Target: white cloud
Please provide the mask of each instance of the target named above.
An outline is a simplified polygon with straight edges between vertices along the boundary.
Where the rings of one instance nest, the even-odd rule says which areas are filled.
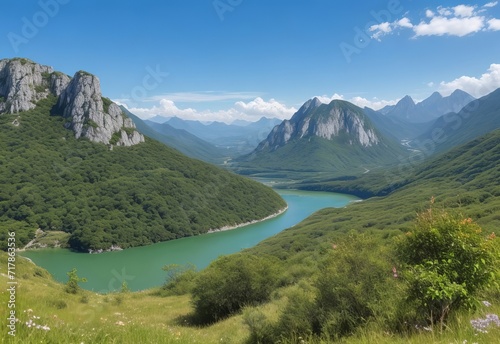
[[[451,16],[453,13],[450,8],[446,8],[446,7],[439,6],[437,9],[437,12],[442,16]]]
[[[411,20],[405,17],[396,22],[396,25],[400,27],[409,28],[413,28],[413,23],[412,25]]]
[[[475,6],[459,5],[454,7],[453,8],[454,14],[458,17],[470,17],[474,15]]]
[[[488,29],[494,31],[500,31],[500,19],[497,19],[493,18],[495,19],[490,19],[488,22]]]
[[[268,102],[259,97],[245,104],[242,100],[235,103],[235,108],[241,112],[247,115],[257,119],[261,118],[262,116],[278,118],[282,119],[289,118],[297,111],[294,107],[287,107],[274,99],[270,99]]]
[[[392,31],[391,23],[387,22],[386,22],[381,23],[376,25],[372,25],[369,29],[370,32],[374,32],[374,33],[371,37],[375,39],[380,41],[380,37],[384,36]]]
[[[453,7],[447,7],[439,6],[434,10],[430,9],[426,9],[424,17],[420,18],[418,24],[413,24],[409,17],[408,11],[404,17],[391,23],[386,22],[371,26],[369,30],[372,34],[372,38],[380,41],[383,36],[395,33],[399,29],[410,29],[415,33],[414,38],[422,36],[453,36],[462,37],[480,32],[480,31],[491,30],[495,31],[500,30],[500,20],[487,15],[488,9],[497,5],[499,1],[495,1],[486,4],[482,6],[461,4]]]
[[[484,5],[482,5],[484,6],[482,7],[489,8],[495,7],[498,3],[498,1],[493,1],[495,2],[490,2]]]
[[[476,17],[459,18],[433,17],[429,23],[421,22],[413,27],[416,36],[431,36],[435,35],[439,36],[446,35],[457,36],[461,37],[480,31],[484,26],[484,17]]]
[[[327,104],[331,102],[333,100],[345,100],[343,95],[340,95],[336,93],[335,94],[330,97],[329,97],[325,95],[320,96],[316,96],[314,97],[319,99],[322,103]]]
[[[483,74],[479,78],[467,76],[462,76],[449,82],[441,81],[439,89],[440,93],[446,96],[450,94],[456,89],[460,89],[467,92],[477,98],[485,95],[495,90],[500,87],[500,64],[491,64],[487,72]]]
[[[151,107],[128,107],[120,100],[113,100],[116,102],[127,107],[129,111],[143,119],[151,118],[158,115],[165,117],[177,117],[188,120],[211,121],[218,121],[230,123],[238,119],[252,121],[258,121],[262,116],[270,117],[274,117],[282,119],[289,118],[297,111],[295,108],[286,106],[273,99],[266,101],[259,97],[249,102],[238,101],[230,109],[214,111],[209,110],[201,111],[191,108],[181,108],[177,106],[173,100],[167,99],[161,99],[158,104]]]
[[[345,100],[350,102],[362,108],[367,107],[372,108],[370,109],[378,110],[388,105],[394,105],[400,100],[379,100],[378,98],[374,98],[370,100],[359,96],[356,96],[349,99],[345,99],[343,95],[340,95],[336,93],[332,97],[322,96],[316,96],[322,103],[327,104],[334,100]]]

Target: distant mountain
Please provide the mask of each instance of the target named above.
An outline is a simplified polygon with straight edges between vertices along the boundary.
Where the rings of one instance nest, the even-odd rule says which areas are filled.
[[[122,107],[122,111],[129,117],[132,119],[136,126],[138,131],[144,135],[159,141],[169,146],[178,150],[189,157],[216,164],[222,164],[227,154],[225,150],[217,147],[195,136],[184,130],[174,128],[166,123],[161,124],[150,122],[149,125],[126,109],[127,108]]]
[[[238,124],[228,124],[220,122],[213,122],[209,124],[205,124],[201,122],[192,120],[184,120],[174,116],[164,123],[174,128],[184,130],[199,138],[212,144],[219,148],[224,150],[225,154],[232,156],[237,156],[251,152],[257,146],[260,141],[265,138],[275,125],[279,124],[281,120],[274,118],[270,118],[262,117],[258,122],[250,122],[245,125]],[[150,121],[144,121],[149,125],[156,130],[160,127]]]
[[[163,123],[167,122],[170,118],[171,117],[165,117],[157,115],[153,117],[148,119],[149,121],[157,123]]]
[[[395,106],[387,106],[380,110],[379,112],[388,116],[412,123],[419,123],[428,122],[434,120],[440,116],[450,112],[457,112],[474,99],[471,95],[461,90],[456,90],[450,95],[444,98],[440,93],[435,92],[429,97],[416,104],[410,96],[404,96]]]
[[[408,141],[424,133],[427,129],[431,127],[433,122],[419,123],[411,123],[400,119],[396,117],[387,116],[379,112],[366,107],[365,106],[364,112],[373,123],[378,130],[383,134],[398,141]]]
[[[343,171],[355,171],[364,172],[367,168],[382,165],[397,159],[397,155],[403,151],[402,147],[397,143],[381,134],[364,113],[362,109],[346,101],[335,100],[328,104],[324,104],[315,98],[306,102],[293,116],[290,120],[286,120],[274,128],[270,134],[258,146],[252,153],[239,159],[241,166],[251,167],[256,170],[261,169],[265,170],[324,171],[338,172]]]
[[[411,145],[417,149],[423,150],[428,154],[432,154],[444,151],[467,142],[492,131],[500,127],[500,88],[495,91],[483,97],[471,102],[457,113],[449,113],[438,118],[428,130],[411,142]]]

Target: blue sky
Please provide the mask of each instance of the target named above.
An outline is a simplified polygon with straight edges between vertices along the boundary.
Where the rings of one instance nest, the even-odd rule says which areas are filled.
[[[500,5],[495,1],[435,1],[387,0],[383,1],[311,0],[182,0],[144,1],[46,0],[29,1],[5,0],[0,15],[0,58],[25,57],[71,75],[82,69],[99,76],[103,95],[126,105],[143,119],[157,114],[191,119],[231,121],[235,119],[256,120],[262,116],[288,118],[309,98],[319,95],[323,101],[339,98],[376,108],[393,103],[407,94],[420,101],[436,90],[446,95],[456,88],[461,88],[477,97],[487,94],[500,86]]]

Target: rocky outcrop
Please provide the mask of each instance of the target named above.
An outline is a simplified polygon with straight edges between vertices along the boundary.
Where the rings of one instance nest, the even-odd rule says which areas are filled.
[[[56,112],[69,119],[66,127],[74,131],[76,139],[83,137],[95,142],[125,146],[129,146],[144,142],[144,136],[135,130],[135,126],[131,119],[125,116],[119,107],[108,99],[102,97],[98,78],[86,72],[77,72],[73,78],[59,72],[55,72],[52,67],[41,65],[27,59],[16,58],[0,60],[0,114],[5,113],[13,114],[34,109],[37,102],[51,95],[58,97]]]
[[[134,145],[144,141],[144,137],[135,130],[135,126],[131,119],[127,118],[119,107],[108,99],[102,97],[99,80],[94,75],[81,71],[76,73],[72,80],[60,96],[56,108],[61,111],[63,116],[70,119],[66,126],[74,131],[76,138],[86,137],[91,141],[96,142],[126,146]]]
[[[37,102],[45,98],[50,94],[58,95],[63,88],[69,83],[69,77],[61,73],[55,73],[52,67],[37,64],[27,59],[22,59],[18,58],[9,60],[8,59],[0,60],[0,113],[15,113],[29,110],[35,108]]]
[[[356,109],[353,105],[343,101],[335,100],[328,104],[323,104],[316,98],[305,103],[299,110],[290,120],[286,120],[272,130],[267,139],[260,143],[256,151],[268,150],[273,151],[286,144],[290,141],[315,136],[330,140],[343,135],[345,141],[349,144],[358,144],[362,146],[367,147],[378,144],[380,140],[377,136],[374,130],[368,123],[361,109]]]

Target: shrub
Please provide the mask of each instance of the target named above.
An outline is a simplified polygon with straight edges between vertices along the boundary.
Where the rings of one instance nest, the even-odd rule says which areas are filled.
[[[375,319],[383,323],[392,316],[395,307],[390,304],[395,297],[391,294],[397,289],[393,287],[398,281],[393,275],[392,266],[386,256],[385,247],[374,239],[365,234],[358,234],[353,232],[348,234],[329,248],[323,260],[319,262],[319,269],[312,287],[303,282],[289,289],[284,295],[287,299],[287,303],[280,315],[278,321],[272,324],[255,315],[246,317],[245,320],[251,331],[250,342],[255,343],[296,342],[301,338],[322,337],[329,342],[350,335],[371,319]]]
[[[77,294],[80,290],[81,289],[78,283],[81,282],[87,282],[86,278],[80,278],[77,274],[77,270],[78,269],[74,268],[69,272],[67,273],[68,277],[68,280],[66,284],[65,291],[68,293],[73,294]]]
[[[171,264],[163,267],[162,269],[167,272],[167,276],[165,284],[162,286],[162,290],[161,295],[169,296],[170,295],[183,295],[191,292],[194,287],[197,274],[195,266],[190,264],[182,266],[177,264]]]
[[[320,274],[316,284],[318,291],[315,308],[317,308],[316,331],[328,338],[337,339],[355,332],[357,328],[364,324],[372,317],[383,317],[390,307],[384,303],[385,297],[390,289],[394,279],[390,264],[384,257],[383,247],[373,239],[363,234],[351,233],[339,243],[333,245],[332,249],[320,268]]]
[[[270,257],[260,257],[241,253],[233,255],[221,257],[210,264],[197,278],[192,293],[195,316],[201,323],[210,323],[226,317],[241,310],[245,306],[255,305],[267,301],[275,288],[280,277],[280,270],[276,258]]]
[[[450,214],[444,211],[436,212],[432,208],[418,215],[414,230],[408,233],[398,241],[397,254],[403,265],[403,276],[407,283],[407,301],[414,309],[414,314],[420,314],[427,323],[434,324],[439,322],[442,326],[453,311],[460,309],[473,309],[478,302],[477,297],[479,291],[486,287],[497,283],[498,250],[494,234],[488,236],[484,236],[480,227],[469,218]]]

